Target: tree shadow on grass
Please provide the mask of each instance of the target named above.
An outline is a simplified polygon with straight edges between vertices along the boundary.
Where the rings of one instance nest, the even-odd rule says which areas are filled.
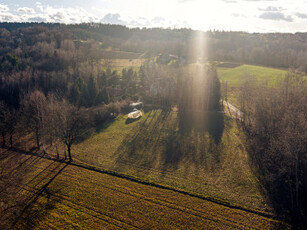
[[[284,219],[291,224],[292,229],[306,229],[307,223],[307,200],[306,196],[307,192],[307,188],[303,186],[303,183],[299,184],[298,197],[300,199],[295,200],[295,187],[293,183],[295,180],[295,175],[288,175],[286,170],[289,170],[289,165],[284,164],[283,156],[275,156],[274,159],[270,156],[268,154],[270,147],[264,145],[264,142],[253,133],[243,127],[246,137],[245,145],[248,150],[250,165],[259,182],[262,195],[266,201],[267,204],[272,207],[276,215]],[[279,168],[284,169],[283,173],[279,173]]]
[[[200,129],[195,130],[193,127],[185,126],[185,130],[180,129],[178,114],[169,110],[163,110],[159,112],[153,109],[143,122],[135,130],[135,132],[126,136],[115,153],[116,161],[116,170],[124,171],[132,169],[146,174],[150,171],[154,171],[160,173],[163,178],[167,172],[177,170],[181,162],[184,161],[185,170],[189,171],[192,167],[196,174],[201,167],[206,167],[206,162],[209,157],[212,162],[212,157],[218,164],[219,160],[219,151],[221,151],[220,141],[222,133],[219,134],[218,138],[214,139],[213,134],[207,135],[205,131]],[[208,151],[210,145],[211,151],[209,156]]]
[[[127,118],[125,122],[126,125],[130,124],[139,120],[143,117],[141,116],[135,119]]]
[[[60,202],[60,199],[53,195],[59,192],[49,186],[68,165],[57,161],[52,161],[49,163],[41,162],[42,157],[37,155],[29,154],[22,154],[19,152],[8,150],[14,156],[8,160],[10,161],[0,161],[1,168],[7,171],[4,173],[0,172],[1,183],[0,184],[0,229],[17,229],[21,228],[28,229],[33,229],[34,226],[39,224],[40,221],[43,220],[50,211],[55,208],[56,203]],[[2,148],[0,153],[8,154]]]
[[[59,168],[57,168],[48,175],[46,175],[44,179],[48,181],[34,190],[35,192],[24,201],[21,210],[15,218],[15,220],[12,225],[12,229],[20,222],[28,228],[32,228],[37,225],[46,217],[49,212],[55,208],[57,203],[62,199],[54,195],[60,191],[58,190],[52,190],[48,187],[62,172],[68,165],[67,163],[65,164],[60,163]],[[43,201],[39,201],[40,198]]]
[[[115,153],[116,161],[116,167],[120,170],[128,164],[132,164],[138,167],[145,169],[151,169],[155,162],[156,157],[154,149],[159,145],[160,138],[163,131],[163,127],[166,125],[166,121],[169,114],[171,110],[150,110],[146,117],[135,130],[134,132],[127,135],[124,139]]]

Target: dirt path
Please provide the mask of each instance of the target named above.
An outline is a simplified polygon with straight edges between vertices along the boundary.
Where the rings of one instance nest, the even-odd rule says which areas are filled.
[[[223,101],[224,106],[226,106],[230,115],[232,116],[230,117],[235,117],[237,115],[238,117],[242,117],[243,114],[242,113],[240,110],[228,102],[227,101]]]

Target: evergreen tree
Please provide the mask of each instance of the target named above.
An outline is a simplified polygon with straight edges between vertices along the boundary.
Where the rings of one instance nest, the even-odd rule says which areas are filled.
[[[209,101],[208,106],[208,111],[220,111],[221,109],[221,102],[220,84],[215,66],[210,66],[207,73],[208,80],[207,81],[207,85],[208,89],[207,89]]]
[[[88,80],[87,85],[87,90],[88,94],[87,97],[88,95],[87,103],[89,107],[94,105],[95,103],[96,96],[98,95],[98,87],[97,83],[96,78],[91,75]]]
[[[85,89],[85,84],[83,78],[79,77],[75,81],[70,88],[69,97],[69,101],[74,104],[76,105],[80,105],[81,103],[82,94],[84,87]]]
[[[103,102],[104,102],[103,90],[100,90],[97,96],[96,97],[95,101],[95,105],[98,105],[102,103]]]
[[[103,88],[103,90],[101,92],[103,100],[104,103],[107,104],[109,103],[110,99],[109,100],[109,95],[106,88],[107,87]]]

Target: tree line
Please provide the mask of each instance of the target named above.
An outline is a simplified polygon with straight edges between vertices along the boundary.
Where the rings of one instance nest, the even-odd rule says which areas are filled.
[[[71,160],[71,146],[77,141],[83,138],[91,128],[102,126],[107,122],[113,120],[120,112],[129,112],[129,102],[139,98],[146,104],[154,108],[160,108],[170,111],[172,107],[177,106],[179,111],[179,126],[182,133],[196,129],[200,131],[207,131],[215,138],[216,142],[221,138],[223,126],[223,117],[220,99],[220,86],[215,66],[202,67],[194,72],[188,70],[178,69],[176,65],[161,65],[152,60],[148,60],[140,67],[139,71],[135,71],[131,68],[122,70],[121,76],[109,68],[105,71],[97,71],[97,75],[89,74],[88,79],[78,76],[74,81],[66,75],[53,85],[48,84],[50,78],[46,77],[39,72],[35,72],[34,76],[30,76],[30,72],[16,74],[13,78],[1,85],[0,116],[0,128],[3,145],[13,147],[14,135],[22,133],[23,136],[32,135],[38,151],[43,146],[51,145],[60,142],[66,146],[69,160]],[[122,94],[116,97],[108,94],[107,86],[120,88]],[[133,95],[128,97],[125,95]]]
[[[307,33],[284,34],[280,33],[256,33],[213,31],[202,32],[189,29],[133,28],[117,25],[108,25],[96,23],[87,23],[70,25],[43,23],[0,23],[0,41],[2,45],[0,49],[0,56],[2,60],[1,68],[6,71],[17,67],[15,61],[17,56],[19,61],[18,65],[20,69],[30,66],[40,69],[52,71],[65,69],[69,66],[76,66],[80,61],[97,60],[103,58],[136,58],[142,54],[146,54],[146,57],[153,57],[161,53],[168,53],[176,55],[189,63],[196,61],[198,57],[212,61],[229,61],[284,68],[292,68],[302,72],[307,72],[307,51],[305,45],[307,38]],[[199,37],[204,37],[206,43],[200,44]],[[113,50],[108,50],[111,46]],[[118,51],[122,52],[118,56]]]
[[[250,147],[250,157],[254,165],[258,169],[257,174],[267,191],[267,197],[277,212],[285,216],[293,218],[294,223],[306,224],[307,218],[307,201],[306,197],[307,191],[307,99],[307,84],[305,79],[301,76],[291,72],[275,87],[269,87],[265,85],[256,86],[253,82],[246,82],[241,88],[241,99],[242,123],[247,135],[247,142]]]

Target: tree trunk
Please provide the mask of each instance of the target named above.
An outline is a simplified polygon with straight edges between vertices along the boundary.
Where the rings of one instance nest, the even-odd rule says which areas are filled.
[[[2,132],[2,137],[3,141],[2,145],[5,146],[6,142],[5,144],[5,132]]]
[[[10,145],[12,149],[13,146],[13,133],[10,133]]]
[[[58,147],[56,143],[55,148],[56,146],[57,159],[59,159],[59,156]]]
[[[299,208],[299,204],[300,206],[299,199],[299,175],[300,169],[299,171],[300,157],[300,152],[298,152],[296,157],[295,168],[295,200],[296,208],[300,209]]]
[[[36,139],[37,149],[40,150],[40,146],[39,135],[40,134],[36,133]]]
[[[65,162],[67,159],[67,157],[66,150],[64,150],[64,156]]]
[[[71,145],[69,145],[71,144],[67,145],[67,148],[69,160],[71,162],[72,161],[71,150]]]

